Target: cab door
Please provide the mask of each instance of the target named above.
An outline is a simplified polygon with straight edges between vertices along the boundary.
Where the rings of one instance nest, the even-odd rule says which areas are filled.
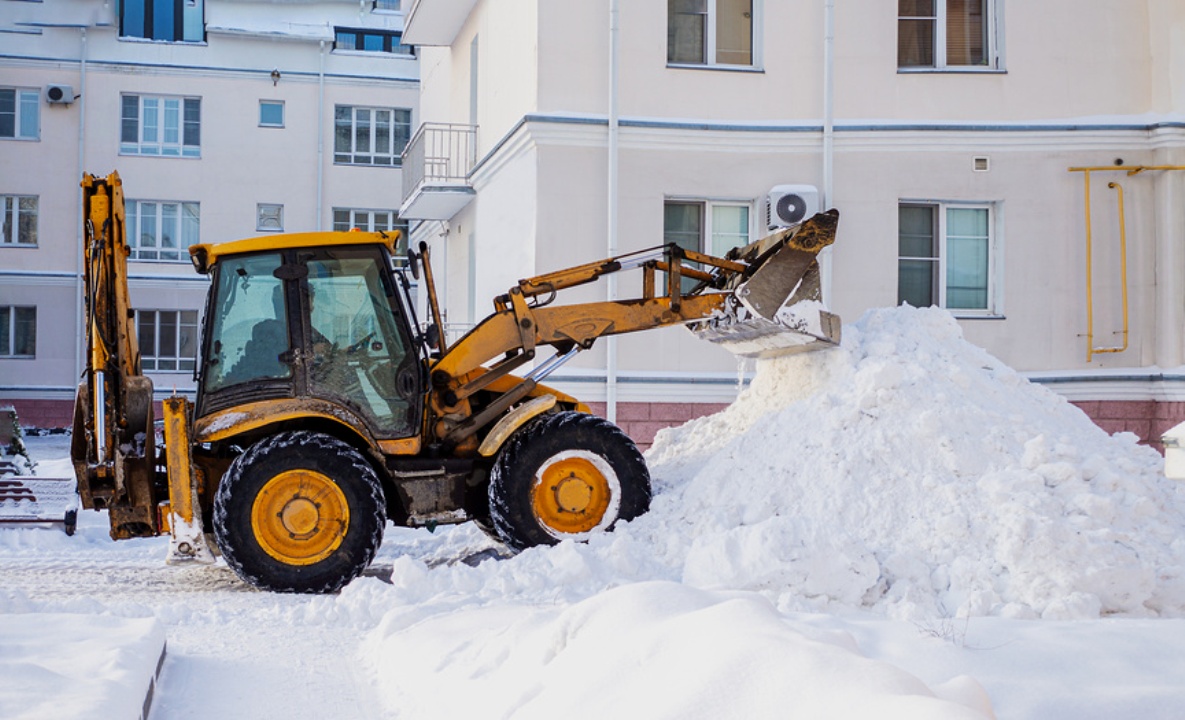
[[[418,434],[422,399],[420,362],[412,343],[411,326],[401,312],[393,282],[385,269],[386,257],[379,248],[329,248],[298,252],[298,261],[307,272],[302,272],[301,296],[305,367],[308,395],[338,402],[364,418],[377,438],[406,438]]]

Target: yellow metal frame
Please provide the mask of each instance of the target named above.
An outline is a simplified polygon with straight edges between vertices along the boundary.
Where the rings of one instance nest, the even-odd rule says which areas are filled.
[[[1122,345],[1109,347],[1095,347],[1094,342],[1093,303],[1093,238],[1091,208],[1091,192],[1090,177],[1092,172],[1124,172],[1129,177],[1148,171],[1185,171],[1185,166],[1094,166],[1069,168],[1068,172],[1082,172],[1084,179],[1086,266],[1087,362],[1092,362],[1094,354],[1117,353],[1126,351],[1129,346],[1129,311],[1127,269],[1127,253],[1124,187],[1113,181],[1108,183],[1108,188],[1117,190],[1120,238],[1120,263],[1122,302]]]
[[[199,477],[193,464],[190,428],[190,403],[184,397],[172,396],[162,402],[170,514],[174,514],[184,523],[193,523],[196,516],[200,522],[200,511],[194,512],[201,505],[198,497]]]
[[[386,455],[413,455],[419,452],[422,440],[418,434],[408,438],[380,439],[372,437],[365,431],[366,425],[362,420],[340,406],[329,401],[309,398],[287,398],[246,403],[213,413],[196,420],[194,427],[194,442],[203,443],[225,440],[240,434],[283,422],[315,419],[332,422],[361,437],[372,448]]]
[[[261,237],[249,238],[221,243],[202,243],[191,246],[188,251],[192,257],[203,253],[207,267],[215,265],[221,257],[261,251],[296,248],[314,248],[349,245],[379,244],[385,246],[391,254],[395,254],[400,232],[381,233],[356,231],[324,231],[320,232],[292,233]]]

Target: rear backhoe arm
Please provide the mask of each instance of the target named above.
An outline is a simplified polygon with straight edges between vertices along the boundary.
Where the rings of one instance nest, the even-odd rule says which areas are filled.
[[[797,228],[777,234],[720,258],[687,251],[673,245],[587,264],[522,280],[495,301],[495,312],[448,349],[431,368],[430,408],[437,421],[433,427],[436,441],[454,445],[472,435],[535,390],[536,383],[580,350],[591,348],[597,338],[670,326],[713,322],[706,339],[731,344],[740,325],[748,348],[755,336],[794,335],[799,339],[780,348],[808,349],[811,344],[831,345],[838,342],[838,319],[828,314],[815,333],[785,322],[778,315],[782,308],[804,300],[820,300],[816,254],[834,241],[838,213],[831,211],[817,215]],[[607,274],[639,268],[643,271],[643,286],[640,298],[566,305],[550,305],[559,291],[596,281]],[[553,346],[556,356],[537,366],[475,415],[467,400],[534,359],[538,346]],[[689,292],[683,293],[684,278],[697,282]],[[765,307],[750,307],[750,296]],[[666,273],[662,288],[657,281],[659,273]]]
[[[117,172],[103,178],[87,174],[82,181],[84,216],[84,308],[86,347],[86,371],[77,393],[71,454],[83,503],[85,508],[110,509],[111,534],[116,539],[157,534],[154,437],[152,404],[153,388],[151,380],[143,375],[127,281],[127,247],[122,185]]]

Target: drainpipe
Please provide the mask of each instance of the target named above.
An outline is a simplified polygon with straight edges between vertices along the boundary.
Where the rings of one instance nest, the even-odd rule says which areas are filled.
[[[834,161],[834,75],[834,0],[824,0],[824,58],[823,81],[823,179],[822,208],[827,209],[833,205],[834,191],[833,167]],[[832,265],[831,258],[832,250],[829,246],[821,254],[820,270],[821,274],[823,303],[830,308],[832,281]]]
[[[318,98],[317,125],[317,169],[316,192],[316,228],[319,232],[324,230],[323,217],[324,152],[324,76],[325,54],[325,41],[321,39],[319,47]]]
[[[81,190],[75,193],[78,204],[77,220],[75,225],[77,229],[75,287],[75,299],[76,321],[74,358],[75,362],[75,379],[81,378],[83,371],[83,339],[85,335],[83,302],[84,288],[83,271],[84,234],[83,225],[85,221]],[[85,171],[86,123],[86,112],[87,92],[86,87],[88,47],[87,28],[83,27],[80,31],[79,127],[78,136],[78,167],[76,176],[80,181]]]
[[[618,253],[618,84],[619,25],[618,0],[609,0],[609,98],[607,154],[607,257],[615,257]],[[617,337],[611,336],[606,339],[606,418],[611,422],[616,422],[617,400]],[[607,278],[607,299],[611,302],[617,299],[617,276],[611,273]]]

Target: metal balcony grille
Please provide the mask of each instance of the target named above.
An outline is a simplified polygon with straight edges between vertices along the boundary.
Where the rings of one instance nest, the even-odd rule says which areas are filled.
[[[423,123],[407,145],[402,155],[404,187],[403,203],[427,186],[469,187],[468,176],[474,165],[476,149],[475,140],[477,127],[471,125],[440,123]]]

